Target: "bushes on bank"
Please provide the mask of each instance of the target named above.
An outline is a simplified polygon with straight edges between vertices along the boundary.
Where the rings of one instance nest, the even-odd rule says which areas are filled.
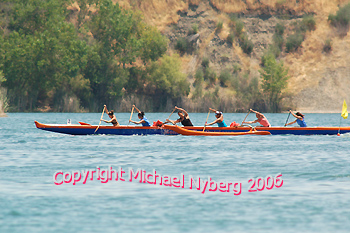
[[[228,43],[232,45],[234,41],[235,37],[234,38],[234,34],[232,31],[227,37],[227,39],[226,39]]]
[[[286,51],[287,53],[296,51],[301,45],[305,38],[305,35],[307,31],[312,31],[316,29],[316,22],[313,16],[309,15],[307,15],[303,17],[302,21],[299,22],[294,25],[294,34],[292,34],[287,37],[286,46]]]
[[[304,40],[304,35],[301,33],[295,33],[289,36],[288,37],[286,43],[286,51],[287,53],[296,51],[301,45]]]
[[[323,49],[324,52],[329,53],[332,49],[332,40],[331,39],[327,39],[324,44]]]
[[[221,21],[217,22],[216,29],[217,34],[218,33],[221,32],[222,28],[223,30],[223,23],[224,22]]]
[[[218,77],[221,86],[224,87],[228,87],[230,79],[231,79],[232,75],[231,73],[228,69],[224,69],[219,76],[219,79]]]
[[[347,4],[340,8],[339,9],[335,15],[334,14],[330,14],[328,17],[328,21],[329,20],[332,26],[339,27],[337,26],[349,27],[350,23],[350,3]]]
[[[233,16],[232,15],[230,24],[231,28],[231,31],[227,38],[227,41],[231,44],[233,44],[235,38],[237,39],[239,44],[243,51],[245,53],[249,55],[252,53],[254,46],[253,42],[249,39],[248,34],[243,30],[244,28],[244,23],[235,16]]]
[[[179,51],[182,54],[186,53],[186,52],[188,49],[188,42],[186,38],[182,37],[180,37],[176,42],[175,49]]]
[[[249,39],[247,34],[245,33],[243,33],[239,38],[239,42],[240,46],[245,53],[249,55],[252,53],[254,46],[253,42]]]

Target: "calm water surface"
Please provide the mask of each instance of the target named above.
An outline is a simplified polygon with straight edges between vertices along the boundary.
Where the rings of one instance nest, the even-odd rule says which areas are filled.
[[[0,118],[0,232],[264,232],[350,232],[350,135],[334,136],[293,136],[293,135],[222,137],[149,136],[73,136],[42,131],[35,128],[34,120],[44,123],[66,123],[68,117],[74,123],[82,121],[98,125],[100,113],[82,114],[66,113],[62,114],[52,113],[33,114],[14,113],[5,118]],[[69,172],[100,168],[106,170],[110,166],[126,170],[125,178],[129,178],[128,169],[142,169],[152,173],[155,169],[159,175],[177,176],[184,175],[185,181],[184,188],[178,188],[140,183],[136,181],[111,181],[105,184],[96,179],[74,185],[72,183],[54,184],[53,176],[57,171]],[[227,193],[207,191],[203,194],[195,189],[189,189],[189,176],[206,180],[210,177],[217,182],[242,183],[241,195],[236,195],[231,191]],[[248,192],[252,182],[248,183],[249,178],[275,176],[282,173],[283,187],[253,192]],[[339,126],[340,114],[306,114],[306,120],[309,126]],[[282,126],[287,118],[288,114],[265,114],[273,126]],[[207,114],[190,114],[192,121],[195,125],[203,125]],[[224,114],[227,123],[234,121],[241,122],[246,114]],[[169,113],[146,114],[150,121],[163,120],[168,117]],[[117,114],[118,121],[125,125],[131,115],[127,113]],[[349,120],[342,120],[342,126],[350,125]],[[254,116],[250,115],[248,120],[253,120]],[[214,115],[210,115],[210,121],[214,119]]]

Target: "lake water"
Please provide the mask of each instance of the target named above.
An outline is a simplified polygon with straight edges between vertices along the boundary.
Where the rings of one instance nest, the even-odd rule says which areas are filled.
[[[195,137],[152,135],[144,136],[73,136],[43,131],[35,128],[34,120],[44,123],[66,123],[69,118],[74,124],[80,121],[99,124],[100,113],[10,113],[7,118],[0,118],[0,232],[187,232],[350,232],[350,136],[346,134],[339,136],[301,136],[285,135],[221,137]],[[306,114],[306,121],[309,126],[339,126],[340,114]],[[164,179],[162,184],[141,183],[137,180],[130,181],[129,168],[135,172],[140,169],[151,175],[154,171]],[[123,168],[125,181],[114,179],[102,184],[104,174],[98,181],[96,175],[99,167],[101,172],[111,167],[118,172]],[[265,114],[273,126],[283,126],[289,114]],[[69,182],[69,174],[76,173],[76,177],[87,171],[96,171],[93,180]],[[194,125],[204,125],[207,113],[189,114]],[[246,114],[224,114],[226,122],[241,122]],[[169,113],[148,113],[149,121],[163,120],[168,117]],[[174,186],[166,186],[169,182],[166,176],[183,178],[183,187],[175,187],[177,179],[173,179]],[[130,113],[121,113],[116,115],[120,124],[127,124]],[[260,177],[259,186],[255,185],[252,189],[262,191],[248,192],[254,181],[248,182],[252,177],[255,181]],[[232,183],[228,192],[219,191],[220,182],[224,191],[224,184]],[[215,184],[204,186],[209,177],[218,184],[215,192]],[[54,185],[54,174],[57,174],[57,183],[67,178],[61,185]],[[341,126],[350,126],[350,121],[342,119]],[[197,190],[198,176],[201,180],[201,190]],[[247,120],[255,120],[254,115],[250,115]],[[215,120],[212,113],[208,121]],[[191,176],[193,186],[190,190]],[[263,187],[267,179],[267,186]]]

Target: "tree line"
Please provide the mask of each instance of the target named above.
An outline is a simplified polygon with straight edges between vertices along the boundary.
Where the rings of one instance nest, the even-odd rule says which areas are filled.
[[[69,111],[73,101],[86,110],[93,111],[98,109],[105,104],[110,104],[126,96],[138,95],[153,102],[152,110],[160,110],[170,99],[175,101],[183,95],[189,95],[189,84],[184,74],[180,72],[180,64],[179,57],[175,55],[166,55],[167,47],[167,39],[154,27],[145,24],[140,13],[120,8],[118,4],[113,4],[111,0],[77,0],[80,10],[75,21],[71,19],[72,15],[68,7],[72,4],[71,0],[6,0],[1,3],[0,65],[3,75],[1,86],[6,87],[10,111],[32,111],[48,106],[54,111]]]
[[[138,100],[149,111],[163,111],[170,105],[183,103],[183,99],[189,95],[191,87],[186,75],[181,72],[181,62],[178,54],[168,55],[168,40],[154,27],[146,24],[140,12],[121,8],[110,0],[3,0],[0,5],[0,88],[7,88],[6,105],[9,111],[32,111],[45,110],[62,112],[77,111],[100,111],[104,103],[116,109],[127,109]],[[250,77],[233,71],[232,75],[223,73],[219,77],[221,86],[235,90],[236,99],[241,99],[244,107],[260,105],[268,111],[276,112],[280,110],[281,92],[286,85],[288,70],[272,56],[267,56],[261,71],[261,85],[256,77]],[[193,97],[187,100],[195,103],[195,99],[210,100],[218,96],[219,87],[215,88],[217,94],[207,95],[199,89],[206,89],[201,79],[208,80],[213,85],[219,80],[208,65],[204,65],[203,72],[196,74]],[[79,11],[70,10],[74,1],[80,7]],[[219,105],[221,100],[215,100]],[[266,101],[261,103],[263,97]]]

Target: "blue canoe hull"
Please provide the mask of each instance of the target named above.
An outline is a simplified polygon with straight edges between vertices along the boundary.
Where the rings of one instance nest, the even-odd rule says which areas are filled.
[[[168,134],[166,135],[177,134],[170,130],[166,130],[160,127],[156,127],[152,126],[151,127],[135,126],[120,126],[116,127],[112,126],[102,126],[98,127],[97,125],[74,125],[52,124],[42,124],[35,121],[36,127],[43,130],[53,132],[74,135],[96,135],[100,134],[109,135],[155,135]]]

